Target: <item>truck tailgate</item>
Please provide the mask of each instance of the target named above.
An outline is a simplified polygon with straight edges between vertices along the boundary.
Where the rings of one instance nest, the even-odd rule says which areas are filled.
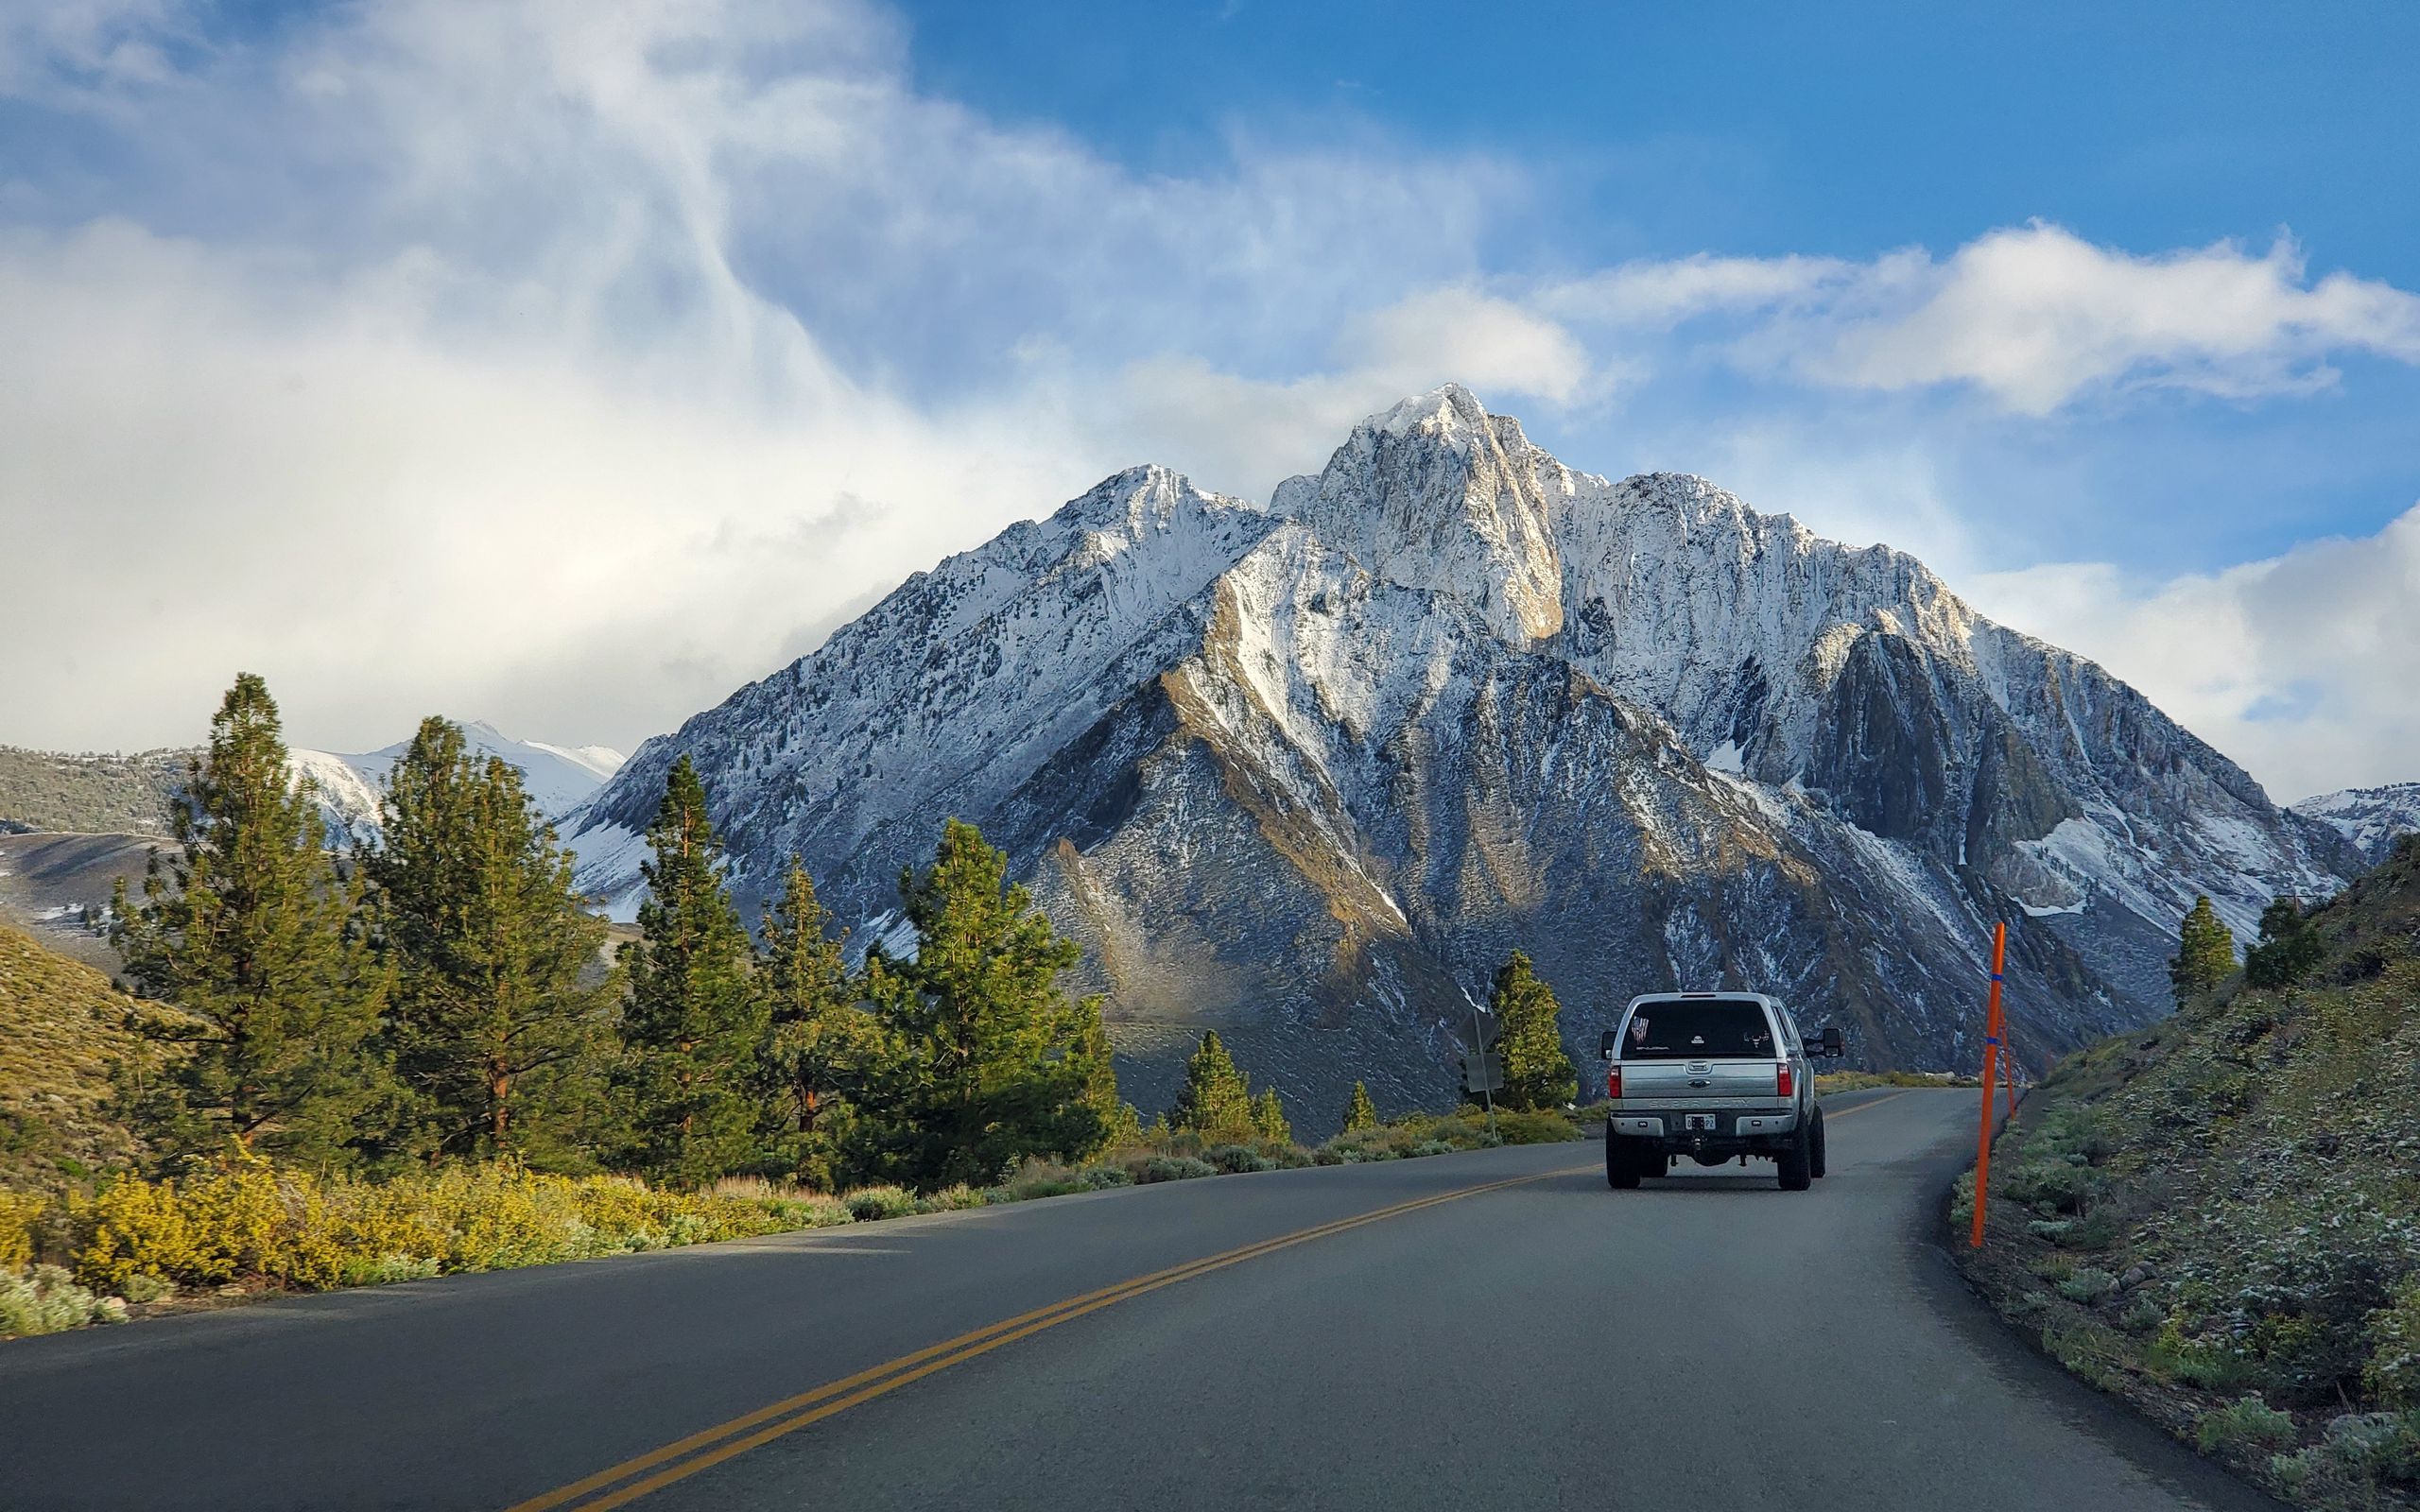
[[[1639,1110],[1661,1107],[1714,1103],[1728,1107],[1789,1101],[1776,1091],[1776,1059],[1747,1059],[1681,1060],[1661,1058],[1621,1061],[1622,1096],[1619,1105],[1624,1110]]]

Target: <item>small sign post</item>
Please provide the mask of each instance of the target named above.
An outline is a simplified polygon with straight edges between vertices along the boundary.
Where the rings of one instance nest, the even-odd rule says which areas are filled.
[[[1984,1242],[1994,1105],[1999,1091],[1999,1054],[2003,1033],[2001,1005],[2007,926],[2002,922],[1995,924],[1994,940],[1980,1088],[1980,1123],[1978,1159],[1975,1175],[1971,1248],[1980,1248]],[[2014,1087],[2012,1079],[2009,1095],[2013,1106]]]
[[[1503,1087],[1503,1068],[1501,1057],[1490,1049],[1501,1039],[1501,1024],[1472,999],[1471,1003],[1474,1026],[1473,1049],[1464,1057],[1464,1090],[1478,1091],[1486,1108],[1491,1140],[1497,1136],[1493,1107],[1493,1093]]]

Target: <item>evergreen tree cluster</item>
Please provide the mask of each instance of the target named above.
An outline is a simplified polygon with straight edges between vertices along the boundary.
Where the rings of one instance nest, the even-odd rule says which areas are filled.
[[[313,784],[290,782],[277,709],[262,679],[244,674],[227,695],[174,816],[174,853],[154,858],[136,902],[120,886],[112,931],[135,989],[185,1010],[169,1032],[186,1043],[172,1074],[128,1094],[133,1118],[168,1160],[215,1154],[229,1142],[322,1169],[502,1157],[550,1169],[622,1169],[687,1187],[739,1171],[811,1181],[989,1182],[1030,1156],[1075,1160],[1140,1131],[1136,1113],[1118,1098],[1097,998],[1069,999],[1057,985],[1079,954],[1006,878],[1007,859],[968,824],[950,822],[931,867],[904,874],[901,897],[919,947],[907,960],[873,953],[856,973],[806,871],[796,861],[752,940],[734,905],[703,785],[685,757],[674,765],[648,837],[638,939],[609,963],[606,925],[584,909],[567,854],[507,763],[469,752],[459,728],[430,718],[388,776],[382,837],[343,860],[327,853]],[[1283,1131],[1273,1094],[1246,1115]]]
[[[2275,988],[2299,985],[2321,964],[2327,947],[2299,899],[2282,896],[2273,901],[2264,910],[2259,921],[2259,939],[2245,953],[2244,969],[2247,983],[2254,988]]]

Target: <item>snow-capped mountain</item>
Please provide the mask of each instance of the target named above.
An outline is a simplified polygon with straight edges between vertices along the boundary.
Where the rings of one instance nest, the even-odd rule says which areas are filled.
[[[2291,813],[2322,823],[2342,835],[2371,865],[2382,864],[2395,836],[2420,831],[2420,782],[2348,789],[2312,797],[2291,805]]]
[[[623,755],[602,746],[569,747],[515,740],[482,720],[463,726],[465,747],[475,755],[498,757],[521,771],[526,793],[547,817],[560,818],[592,795],[625,764]],[[375,832],[381,827],[379,795],[392,764],[410,748],[408,739],[368,753],[340,754],[304,748],[291,749],[288,764],[296,776],[311,778],[317,784],[332,841]]]
[[[1586,1049],[1630,994],[1674,986],[1750,985],[1780,991],[1810,1024],[1843,1020],[1864,1063],[1941,1066],[1971,1062],[1990,920],[2011,920],[2011,1015],[2029,1061],[2164,1010],[2175,920],[2200,891],[2243,930],[2273,892],[2333,890],[2348,862],[2334,831],[2281,814],[2248,775],[2093,663],[1978,616],[1913,558],[1831,542],[1691,476],[1605,479],[1570,470],[1450,386],[1358,426],[1320,475],[1285,482],[1267,507],[1205,492],[1161,468],[1137,468],[908,582],[810,655],[647,745],[567,822],[587,888],[634,905],[641,836],[679,753],[698,763],[751,912],[795,852],[862,944],[890,929],[900,868],[927,857],[946,816],[976,819],[1064,929],[1082,941],[1140,1106],[1160,1103],[1191,1025],[1217,1022],[1255,1074],[1323,1109],[1354,1076],[1426,1103],[1450,1096],[1455,1033],[1506,950],[1527,948],[1563,998],[1570,1043]]]

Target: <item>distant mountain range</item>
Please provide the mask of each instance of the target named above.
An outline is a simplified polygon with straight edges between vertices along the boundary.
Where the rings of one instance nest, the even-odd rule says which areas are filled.
[[[558,818],[577,807],[625,764],[622,753],[601,746],[568,747],[512,739],[483,720],[463,725],[466,748],[475,756],[496,756],[521,771],[526,793],[548,818]],[[371,752],[345,755],[306,748],[292,749],[289,757],[296,772],[317,782],[332,836],[373,834],[380,826],[379,794],[395,761],[410,747],[408,739]]]
[[[2364,865],[2360,844],[2335,824],[2276,808],[2249,775],[2094,663],[1979,616],[1912,557],[1829,541],[1691,476],[1607,479],[1570,470],[1458,387],[1407,401],[1356,429],[1319,475],[1288,480],[1266,506],[1204,491],[1164,468],[1136,468],[908,581],[811,654],[648,743],[567,821],[584,885],[626,915],[636,900],[643,833],[677,755],[700,765],[750,915],[797,853],[863,947],[900,936],[894,885],[954,815],[977,821],[1085,954],[1082,984],[1108,992],[1113,1033],[1141,1107],[1165,1102],[1178,1051],[1201,1023],[1219,1024],[1257,1075],[1325,1106],[1355,1077],[1421,1102],[1446,1096],[1468,1001],[1511,947],[1528,949],[1564,999],[1568,1040],[1583,1052],[1630,994],[1677,985],[1775,989],[1810,1023],[1843,1021],[1865,1064],[1970,1065],[1991,920],[2010,920],[2013,1032],[2028,1062],[2165,1011],[2176,919],[2203,891],[2245,934],[2273,893],[2329,894]]]
[[[0,747],[0,917],[42,932],[48,944],[107,969],[115,965],[107,946],[80,929],[85,912],[106,907],[116,876],[139,883],[150,849],[169,834],[169,816],[197,749],[167,748],[130,755],[70,754]],[[514,740],[481,721],[465,726],[466,744],[473,752],[500,757],[520,769],[531,799],[549,818],[560,816],[592,795],[623,763],[620,753],[602,747],[565,747]],[[406,742],[356,756],[297,748],[289,753],[292,770],[318,782],[327,842],[337,848],[375,833],[379,823],[378,792],[393,761],[409,746]]]
[[[2396,835],[2420,831],[2420,781],[2344,790],[2306,799],[2291,806],[2295,813],[2320,821],[2339,833],[2372,865],[2383,863]]]

